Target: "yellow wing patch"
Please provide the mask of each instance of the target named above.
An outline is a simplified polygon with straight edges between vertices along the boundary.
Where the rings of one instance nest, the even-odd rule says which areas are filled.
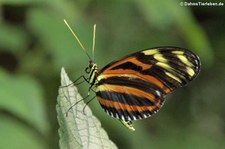
[[[178,57],[181,61],[183,63],[189,66],[190,67],[192,67],[192,63],[183,55],[177,55],[177,59]]]
[[[182,51],[172,51],[171,53],[178,55],[183,55],[185,53]]]
[[[182,83],[182,82],[179,78],[172,74],[168,72],[165,72],[166,75],[172,78],[180,83]]]
[[[168,65],[168,64],[161,62],[157,62],[156,65],[161,67],[167,70],[171,71],[172,70],[171,66]]]
[[[146,50],[141,52],[144,53],[146,55],[153,55],[159,53],[161,53],[156,49],[152,49],[150,50]]]
[[[193,77],[195,73],[193,69],[189,67],[186,68],[188,74],[192,77]]]
[[[164,58],[162,54],[155,54],[153,57],[160,62],[164,62],[165,63],[169,61],[165,58]]]

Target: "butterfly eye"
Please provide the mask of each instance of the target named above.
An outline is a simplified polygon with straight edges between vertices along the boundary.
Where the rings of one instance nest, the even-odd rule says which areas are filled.
[[[90,60],[89,63],[89,68],[92,68],[94,66],[94,62]]]
[[[87,73],[91,73],[90,72],[92,68],[93,70],[94,62],[90,60],[89,63],[88,67],[85,69],[86,74]]]
[[[86,73],[90,73],[90,67],[86,67],[85,71]]]

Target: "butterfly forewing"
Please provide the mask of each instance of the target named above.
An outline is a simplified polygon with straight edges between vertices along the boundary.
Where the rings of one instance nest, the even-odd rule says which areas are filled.
[[[198,57],[194,54],[188,50],[180,48],[174,47],[159,47],[161,48],[148,49],[132,54],[120,60],[113,62],[109,64],[99,71],[96,81],[96,92],[97,98],[100,104],[105,111],[111,116],[121,120],[128,121],[139,119],[146,118],[150,116],[156,112],[163,104],[165,95],[171,92],[176,88],[181,87],[185,85],[196,77],[199,72],[200,68],[200,62]]]

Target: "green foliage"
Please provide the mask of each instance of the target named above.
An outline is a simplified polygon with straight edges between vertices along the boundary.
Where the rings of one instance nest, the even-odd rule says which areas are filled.
[[[2,48],[5,48],[10,51],[15,52],[19,52],[24,49],[26,48],[26,37],[25,33],[20,29],[22,28],[15,28],[11,25],[3,23],[1,24],[0,25],[0,29],[1,27],[0,34],[0,44]]]
[[[15,119],[11,118],[6,115],[0,115],[1,121],[0,127],[1,135],[4,140],[1,139],[1,143],[0,148],[17,148],[15,147],[22,148],[39,148],[45,146],[44,144],[40,144],[41,140],[40,135],[46,135],[46,133],[49,129],[49,124],[47,123],[47,119],[44,110],[43,97],[41,89],[39,84],[33,79],[27,76],[12,76],[8,74],[1,70],[0,73],[0,84],[1,82],[0,91],[0,109],[9,112]],[[40,134],[38,135],[34,135],[34,132],[28,127],[23,126],[24,122],[28,126],[34,127]],[[12,140],[15,140],[15,142],[11,143]],[[21,121],[22,124],[18,123]]]
[[[224,144],[224,130],[225,126],[224,109],[225,68],[225,54],[224,49],[225,29],[224,6],[211,7],[201,6],[196,7],[180,6],[179,0],[160,1],[156,0],[126,1],[115,0],[111,1],[73,0],[0,0],[0,123],[0,148],[6,149],[21,148],[48,148],[57,149],[59,140],[57,116],[55,108],[57,92],[59,84],[59,74],[61,67],[65,67],[73,81],[84,73],[84,69],[87,65],[88,59],[64,24],[63,19],[67,20],[91,55],[92,33],[93,24],[97,23],[95,60],[100,68],[112,61],[136,51],[152,47],[167,45],[183,47],[189,49],[199,55],[202,62],[202,70],[198,78],[188,86],[179,90],[168,96],[165,106],[156,115],[151,118],[133,123],[136,130],[133,134],[114,119],[106,115],[95,99],[89,104],[95,116],[99,118],[109,137],[120,148],[136,149],[141,147],[146,148],[188,148],[197,149],[202,147],[207,148],[222,148]],[[82,96],[87,94],[88,87],[85,83],[78,86]]]
[[[18,123],[18,121],[6,116],[0,116],[1,121],[0,125],[1,135],[1,141],[0,148],[5,149],[25,148],[30,148],[34,149],[47,148],[45,144],[43,143],[43,139],[42,139],[32,131],[22,124]]]
[[[58,119],[60,127],[59,131],[60,137],[60,149],[70,149],[77,148],[75,149],[90,148],[96,148],[101,149],[108,148],[115,149],[117,148],[114,143],[110,141],[106,132],[101,126],[100,122],[92,113],[89,107],[82,101],[82,97],[79,95],[76,87],[72,85],[72,81],[70,81],[64,69],[62,69],[61,74],[61,86],[65,87],[60,87],[59,91],[59,95],[57,101],[58,103],[56,108],[58,115]],[[77,102],[80,102],[75,106],[73,104]],[[85,112],[83,109],[85,106]]]
[[[13,77],[8,74],[4,73],[6,72],[1,71],[0,74],[1,89],[0,90],[1,99],[5,99],[4,100],[0,100],[0,106],[2,109],[6,109],[10,111],[11,113],[16,115],[21,118],[27,120],[27,122],[36,127],[43,133],[45,133],[48,129],[48,125],[47,121],[45,113],[44,115],[43,102],[43,96],[40,89],[40,85],[34,80],[33,79],[26,76],[21,76]]]

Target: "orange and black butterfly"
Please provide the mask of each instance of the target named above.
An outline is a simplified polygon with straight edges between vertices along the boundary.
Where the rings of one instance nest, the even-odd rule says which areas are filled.
[[[165,100],[165,96],[173,91],[177,88],[184,86],[194,79],[199,74],[200,68],[200,62],[199,57],[189,50],[183,48],[166,46],[164,47],[151,48],[142,50],[127,56],[117,61],[112,62],[100,70],[94,62],[95,61],[90,60],[85,72],[89,74],[89,78],[83,78],[90,84],[90,88],[95,87],[96,96],[101,106],[107,114],[119,120],[130,129],[135,130],[132,126],[132,121],[149,117],[158,111],[162,106]],[[79,44],[83,47],[79,40],[78,40]]]

